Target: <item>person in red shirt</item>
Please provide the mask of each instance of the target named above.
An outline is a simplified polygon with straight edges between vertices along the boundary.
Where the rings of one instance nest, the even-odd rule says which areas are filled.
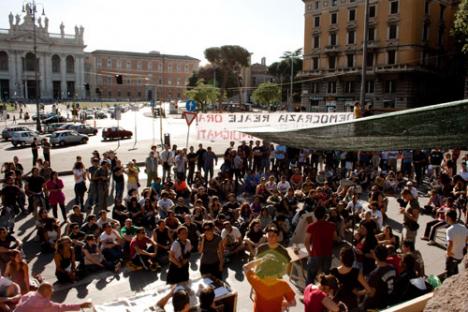
[[[305,242],[305,246],[309,254],[309,257],[307,263],[308,269],[307,280],[307,284],[310,284],[314,282],[316,276],[319,272],[328,273],[331,265],[333,246],[333,241],[337,239],[336,227],[334,223],[325,221],[326,210],[322,207],[317,207],[314,212],[315,218],[318,220],[308,225],[306,231]]]
[[[137,231],[136,236],[131,240],[130,245],[130,255],[133,263],[137,266],[142,266],[146,270],[150,270],[155,271],[159,269],[159,267],[156,261],[156,253],[155,251],[157,247],[156,243],[150,238],[146,234],[144,228],[139,228]],[[147,247],[151,244],[152,250]]]
[[[338,289],[338,281],[335,276],[331,275],[325,275],[321,274],[319,277],[320,282],[319,287],[313,284],[309,284],[304,291],[304,312],[321,312],[326,310],[335,312],[340,311],[339,305],[334,302],[331,298]]]

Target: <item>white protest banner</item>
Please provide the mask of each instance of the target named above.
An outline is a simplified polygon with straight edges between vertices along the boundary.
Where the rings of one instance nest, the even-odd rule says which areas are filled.
[[[202,140],[212,140],[210,141],[225,140],[236,141],[253,139],[254,138],[239,131],[244,129],[261,128],[270,129],[281,131],[315,127],[347,121],[353,119],[353,113],[285,113],[214,113],[198,114],[197,119],[197,139]]]

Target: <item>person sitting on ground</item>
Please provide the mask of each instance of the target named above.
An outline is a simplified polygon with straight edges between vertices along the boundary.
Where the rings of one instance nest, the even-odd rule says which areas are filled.
[[[249,228],[244,238],[244,243],[245,249],[249,252],[250,256],[248,259],[253,260],[254,257],[256,252],[257,247],[262,243],[262,241],[264,234],[262,230],[262,226],[259,220],[260,219],[255,219],[250,222]]]
[[[23,258],[21,254],[18,250],[13,250],[11,253],[11,261],[7,265],[3,275],[8,278],[13,282],[19,285],[21,290],[21,294],[24,294],[30,291],[29,268],[27,262]]]
[[[284,262],[280,261],[273,255],[269,254],[254,260],[244,265],[244,271],[247,279],[255,292],[255,295],[253,311],[258,312],[269,311],[281,311],[285,307],[291,307],[296,305],[295,294],[290,285],[285,280],[281,279],[286,271],[286,267]]]
[[[104,223],[103,226],[103,231],[99,237],[100,248],[103,256],[108,261],[114,264],[117,271],[120,267],[122,263],[123,259],[122,246],[123,240],[117,230],[113,229],[110,223]]]
[[[15,250],[22,250],[22,243],[18,240],[11,234],[7,230],[5,227],[0,227],[0,272],[5,272],[6,265],[10,261],[13,254]]]
[[[240,230],[236,227],[232,225],[230,221],[224,221],[224,228],[221,233],[221,238],[223,239],[223,243],[225,248],[225,257],[228,258],[238,254],[243,251],[242,236]]]
[[[86,234],[92,234],[97,236],[100,232],[100,228],[96,222],[97,222],[96,217],[94,214],[90,214],[87,218],[87,222],[81,227],[81,231],[85,233]]]
[[[72,243],[71,239],[67,236],[63,236],[57,243],[56,251],[54,256],[54,260],[56,267],[55,274],[59,283],[68,283],[76,281],[76,266],[74,250],[72,247]]]
[[[436,210],[436,219],[431,221],[426,224],[424,235],[421,239],[426,240],[433,241],[435,237],[438,228],[441,228],[447,225],[445,217],[448,212],[456,209],[454,206],[454,198],[450,196],[445,199],[445,203],[441,207]]]
[[[331,275],[320,274],[318,278],[319,278],[319,285],[310,284],[305,288],[304,293],[304,305],[305,311],[310,311],[317,312],[326,310],[336,312],[340,311],[340,306],[332,300],[335,293],[338,289],[338,281],[336,277],[330,274]]]
[[[21,291],[20,286],[12,281],[8,278],[0,275],[0,311],[4,311],[7,312],[15,310],[15,306],[21,297]]]
[[[386,225],[381,233],[375,235],[378,244],[391,245],[395,246],[397,249],[399,246],[399,237],[393,234],[392,226]]]
[[[103,229],[103,225],[107,223],[111,225],[113,229],[114,229],[118,230],[120,227],[120,222],[107,216],[107,213],[109,213],[105,210],[101,210],[99,213],[99,218],[96,223],[97,223],[100,228]]]
[[[144,228],[139,228],[135,236],[130,243],[130,255],[132,262],[134,265],[143,267],[146,270],[156,271],[159,267],[156,261],[156,252],[153,251],[156,250],[156,243],[146,235]],[[151,245],[153,252],[148,249]]]
[[[162,266],[166,266],[169,262],[169,255],[168,253],[172,244],[172,240],[169,234],[168,228],[165,225],[165,220],[159,220],[157,226],[153,231],[152,236],[153,241],[156,242],[157,246],[156,253],[158,263]]]
[[[115,271],[116,267],[112,262],[106,261],[104,257],[98,248],[97,241],[94,235],[91,234],[86,236],[85,241],[85,245],[83,246],[84,268],[86,273],[96,272],[102,269],[106,269],[110,271]]]
[[[415,249],[415,245],[413,241],[409,240],[405,240],[402,244],[401,249],[401,254],[402,258],[405,254],[411,254],[416,260],[416,265],[415,269],[419,277],[424,277],[425,275],[425,268],[424,261],[422,255],[420,251]]]
[[[74,223],[79,225],[81,227],[84,223],[85,216],[82,212],[79,205],[73,205],[72,209],[72,213],[68,216],[68,223],[70,224]],[[65,232],[65,233],[69,234],[70,230],[71,230],[69,226]]]

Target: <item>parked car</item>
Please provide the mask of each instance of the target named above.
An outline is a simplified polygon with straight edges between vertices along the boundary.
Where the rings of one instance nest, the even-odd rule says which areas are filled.
[[[14,147],[21,146],[23,147],[29,145],[33,142],[34,138],[37,138],[38,140],[42,139],[37,131],[28,130],[26,131],[19,131],[13,132],[11,137],[11,141]]]
[[[68,125],[65,123],[51,123],[53,124],[48,124],[44,126],[44,133],[48,133],[49,134],[54,132],[58,130],[64,126],[64,125]]]
[[[95,118],[98,119],[107,119],[108,117],[108,116],[105,112],[101,111],[96,111],[95,114]]]
[[[65,122],[68,120],[64,117],[59,115],[56,115],[49,117],[43,120],[42,122],[45,124],[58,123]]]
[[[12,127],[8,127],[3,129],[2,134],[2,138],[5,140],[9,140],[11,137],[12,133],[19,131],[27,131],[31,130],[27,127],[23,126],[16,126]]]
[[[73,130],[81,134],[90,135],[96,135],[98,131],[98,129],[94,127],[89,126],[89,125],[82,124],[76,123],[78,124],[66,124],[58,130]]]
[[[86,135],[80,134],[77,132],[73,130],[59,130],[55,132],[50,136],[50,142],[52,146],[57,146],[55,145],[63,146],[71,144],[85,144],[87,143],[89,139]]]
[[[133,134],[131,131],[123,129],[124,128],[118,127],[111,127],[109,128],[104,128],[102,134],[102,136],[103,140],[110,139],[120,139],[131,138]]]

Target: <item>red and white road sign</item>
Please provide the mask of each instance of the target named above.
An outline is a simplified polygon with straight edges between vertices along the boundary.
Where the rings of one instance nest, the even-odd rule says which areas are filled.
[[[197,115],[197,113],[195,112],[183,112],[183,116],[185,119],[188,126],[190,126],[192,122],[196,119]]]

